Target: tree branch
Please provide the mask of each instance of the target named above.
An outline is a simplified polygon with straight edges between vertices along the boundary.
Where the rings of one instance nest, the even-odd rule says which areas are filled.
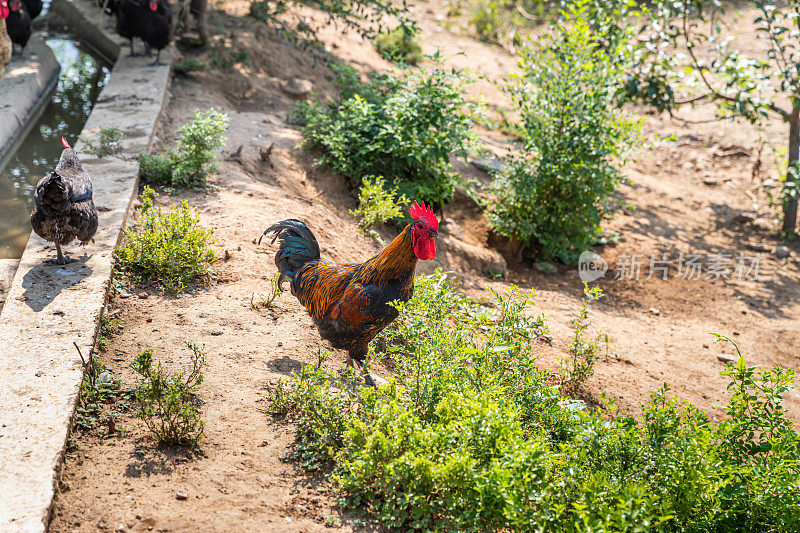
[[[713,87],[706,77],[704,71],[699,62],[694,52],[695,45],[690,36],[688,25],[688,10],[684,9],[683,14],[683,32],[687,45],[686,47],[695,68],[699,74],[702,81],[710,92],[711,97],[731,102],[736,102],[737,100],[730,96],[723,94]],[[762,106],[776,113],[782,117],[784,121],[789,121],[790,115],[788,112],[778,107],[773,102]]]

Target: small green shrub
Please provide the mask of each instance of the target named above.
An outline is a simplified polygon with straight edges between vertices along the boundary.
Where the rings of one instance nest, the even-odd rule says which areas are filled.
[[[592,28],[599,22],[589,20],[587,2],[580,0],[568,9],[565,21],[537,46],[523,51],[520,63],[523,71],[511,89],[522,118],[524,148],[521,155],[508,161],[505,170],[497,177],[486,205],[486,214],[496,233],[521,242],[525,247],[538,246],[543,256],[571,263],[594,242],[599,225],[614,211],[613,194],[623,180],[619,168],[637,140],[638,124],[622,115],[612,104],[623,78],[618,59],[622,52],[601,47],[602,39]]]
[[[600,356],[600,352],[604,340],[607,348],[609,340],[608,336],[601,333],[592,338],[587,338],[585,331],[590,325],[588,319],[590,304],[602,297],[602,290],[597,286],[590,288],[584,282],[584,296],[579,314],[571,323],[573,330],[573,337],[570,344],[568,357],[562,359],[559,371],[559,384],[567,391],[571,391],[583,384],[594,372],[594,367]]]
[[[475,301],[457,292],[454,284],[440,273],[417,277],[413,299],[398,306],[401,315],[379,335],[377,354],[395,366],[395,375],[385,387],[358,387],[353,372],[340,375],[309,364],[270,392],[272,412],[296,419],[295,444],[288,456],[312,469],[332,467],[332,481],[342,504],[377,518],[385,529],[409,531],[797,531],[800,526],[800,438],[781,406],[782,397],[792,388],[795,373],[790,369],[748,367],[742,358],[722,373],[730,379],[727,418],[713,423],[707,413],[671,396],[668,385],[653,391],[638,420],[621,414],[609,401],[600,410],[562,401],[552,373],[537,366],[537,341],[547,337],[546,322],[530,313],[530,293],[514,289],[505,294],[492,293],[490,302]]]
[[[450,162],[451,155],[465,159],[475,146],[476,136],[472,129],[479,106],[466,99],[464,84],[469,81],[463,72],[447,69],[439,63],[429,70],[406,69],[394,75],[374,76],[362,84],[353,68],[340,67],[337,80],[340,96],[336,101],[299,104],[294,118],[304,125],[305,145],[320,153],[317,163],[331,168],[346,177],[353,187],[360,187],[364,176],[384,176],[390,185],[408,198],[423,200],[435,204],[443,204],[451,199],[459,179]]]
[[[168,185],[172,183],[173,173],[173,155],[168,153],[164,155],[140,153],[138,158],[139,166],[139,175],[141,179],[153,184],[163,184]]]
[[[259,301],[255,301],[255,294],[252,295],[250,304],[252,309],[257,310],[263,308],[271,308],[274,302],[277,298],[284,290],[279,283],[280,279],[280,274],[275,274],[270,277],[270,286],[266,294]]]
[[[405,64],[415,66],[421,62],[423,58],[422,48],[419,42],[418,32],[415,28],[405,25],[401,25],[387,33],[380,35],[375,41],[375,46],[380,55],[392,62]]]
[[[153,200],[156,194],[151,188],[146,186],[142,195],[141,217],[137,225],[125,229],[122,243],[116,249],[116,256],[119,265],[133,275],[145,279],[151,279],[160,282],[169,292],[180,293],[191,280],[209,278],[212,273],[211,265],[215,259],[215,254],[209,246],[212,241],[213,230],[205,230],[198,227],[199,217],[185,200],[180,207],[153,207]]]
[[[122,131],[115,127],[103,127],[97,136],[87,140],[87,146],[86,151],[96,157],[101,158],[118,152],[121,148],[120,143],[124,136]]]
[[[205,184],[207,176],[216,170],[218,159],[217,150],[224,144],[226,139],[223,134],[227,130],[229,121],[228,116],[213,109],[206,112],[195,111],[193,121],[180,129],[180,136],[175,150],[169,150],[163,155],[153,155],[139,154],[139,176],[151,183],[182,187],[200,186]]]
[[[248,64],[250,61],[250,54],[248,50],[243,49],[217,51],[211,52],[211,60],[210,64],[211,68],[225,70],[232,68],[236,64]]]
[[[362,231],[385,223],[389,221],[403,216],[403,211],[409,200],[403,195],[398,197],[396,188],[390,191],[385,188],[385,179],[381,177],[366,176],[363,180],[358,199],[360,204],[356,210],[350,210],[350,214],[358,218],[360,227]]]
[[[99,350],[105,352],[108,344],[108,337],[117,333],[121,328],[121,320],[114,314],[110,314],[105,312],[101,315],[100,326],[97,339],[97,346]]]
[[[203,436],[204,423],[193,399],[196,389],[202,384],[203,376],[202,369],[206,362],[203,348],[187,342],[186,346],[190,350],[191,366],[172,373],[166,371],[161,363],[153,364],[153,350],[149,349],[139,353],[133,361],[133,368],[143,378],[134,393],[139,406],[139,416],[160,444],[196,445]]]
[[[196,58],[191,58],[181,62],[174,64],[173,68],[176,73],[185,75],[194,72],[201,72],[207,70],[208,66],[205,62],[200,60]]]
[[[118,415],[115,409],[109,408],[119,400],[123,400],[129,397],[130,391],[106,369],[102,362],[93,358],[91,363],[93,367],[85,373],[76,409],[76,415],[74,425],[75,429],[85,433],[90,431],[100,426],[107,426],[99,431],[101,437],[115,432],[117,428],[115,423]]]

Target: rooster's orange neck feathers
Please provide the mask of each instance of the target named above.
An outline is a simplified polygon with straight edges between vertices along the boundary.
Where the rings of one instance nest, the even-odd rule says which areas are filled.
[[[413,274],[418,259],[413,250],[411,235],[411,225],[407,225],[404,230],[383,249],[380,254],[369,261],[370,267],[381,274],[381,278],[388,279],[396,276],[401,277],[408,274],[409,270]]]

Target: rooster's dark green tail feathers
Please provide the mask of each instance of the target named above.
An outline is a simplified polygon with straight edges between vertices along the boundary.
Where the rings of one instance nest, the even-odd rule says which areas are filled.
[[[296,219],[289,219],[274,224],[265,230],[258,242],[266,235],[273,234],[272,244],[279,239],[279,249],[275,256],[275,263],[280,273],[280,284],[285,279],[293,279],[296,272],[306,263],[320,258],[320,252],[318,242],[306,224]]]

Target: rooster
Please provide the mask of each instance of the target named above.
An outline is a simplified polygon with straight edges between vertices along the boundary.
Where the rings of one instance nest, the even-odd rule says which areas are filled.
[[[330,342],[334,348],[348,350],[348,365],[356,361],[362,368],[367,385],[375,387],[375,382],[363,366],[369,343],[380,331],[397,318],[399,312],[388,303],[395,301],[407,301],[413,296],[413,278],[418,259],[433,260],[436,254],[435,239],[438,235],[438,221],[431,208],[414,202],[410,210],[412,218],[419,221],[406,226],[401,233],[376,256],[362,264],[339,264],[321,259],[318,242],[305,223],[295,219],[284,220],[269,227],[262,236],[273,233],[273,244],[277,238],[280,242],[274,261],[280,273],[279,284],[290,279],[291,291],[310,314],[318,329],[322,338]]]
[[[57,255],[56,263],[62,265],[73,261],[64,257],[60,246],[68,244],[77,238],[84,245],[91,241],[98,227],[98,214],[93,201],[93,185],[87,173],[83,170],[75,152],[62,136],[63,149],[59,162],[53,172],[40,180],[36,186],[34,196],[35,205],[31,217],[31,224],[36,234],[56,245]]]

